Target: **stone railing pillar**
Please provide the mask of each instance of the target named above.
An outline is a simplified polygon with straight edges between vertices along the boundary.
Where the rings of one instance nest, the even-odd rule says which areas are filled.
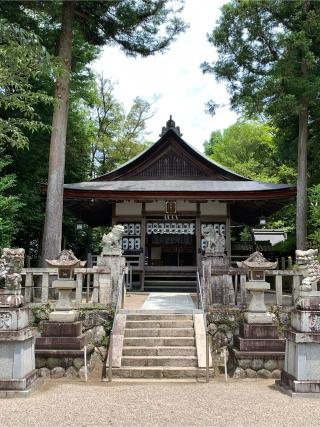
[[[101,255],[97,257],[97,268],[103,267],[104,268],[108,268],[110,272],[110,277],[103,273],[99,273],[99,291],[101,295],[98,300],[107,304],[110,303],[115,303],[118,290],[120,276],[125,267],[125,257],[122,256],[121,241],[125,229],[120,225],[116,225],[109,234],[103,236],[103,249]]]

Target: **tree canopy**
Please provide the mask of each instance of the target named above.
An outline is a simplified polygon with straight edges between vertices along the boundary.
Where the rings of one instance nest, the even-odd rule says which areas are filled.
[[[273,123],[281,132],[285,122],[287,126],[285,142],[288,150],[298,142],[297,157],[298,172],[297,177],[297,247],[304,248],[306,243],[307,195],[307,157],[308,135],[310,131],[310,123],[318,114],[320,34],[320,3],[316,1],[294,0],[290,1],[280,0],[231,0],[222,7],[222,14],[208,40],[218,49],[218,59],[212,64],[206,62],[202,65],[203,71],[213,73],[218,78],[227,82],[232,107],[250,117],[259,115],[273,119]],[[218,106],[213,99],[207,107],[213,111]],[[287,132],[289,123],[291,131]]]
[[[242,175],[259,181],[272,182],[291,182],[295,180],[295,172],[294,168],[290,168],[286,163],[281,161],[278,150],[278,146],[275,138],[276,130],[270,124],[255,120],[249,120],[239,119],[236,123],[221,131],[212,132],[210,140],[204,143],[205,154],[211,157],[212,159]]]

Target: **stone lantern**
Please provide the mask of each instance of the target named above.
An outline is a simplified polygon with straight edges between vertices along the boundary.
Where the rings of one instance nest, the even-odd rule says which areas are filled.
[[[63,250],[55,260],[46,260],[49,266],[58,268],[58,279],[52,282],[52,287],[59,290],[59,298],[54,311],[49,316],[49,322],[74,322],[77,317],[77,312],[73,308],[71,300],[71,292],[76,288],[75,273],[75,268],[84,266],[85,262],[78,260],[71,250]]]
[[[246,260],[242,262],[242,266],[249,269],[249,279],[245,286],[246,289],[251,292],[252,296],[247,312],[245,314],[246,323],[272,323],[272,319],[271,314],[267,312],[264,300],[264,292],[270,289],[270,284],[265,281],[265,270],[276,268],[278,262],[270,262],[265,259],[262,253],[257,251],[252,254]]]
[[[272,316],[267,311],[264,300],[264,292],[270,289],[270,284],[265,281],[265,271],[268,269],[273,269],[277,267],[277,262],[270,262],[265,259],[262,253],[258,252],[254,252],[249,258],[242,262],[240,266],[248,269],[248,280],[244,286],[251,293],[252,297],[247,311],[245,314],[245,321],[239,326],[239,335],[234,337],[234,348],[231,353],[231,358],[234,358],[234,363],[245,370],[244,375],[253,376],[260,376],[264,378],[271,377],[278,378],[283,364],[285,344],[285,340],[279,337],[278,331],[276,326],[272,321]]]

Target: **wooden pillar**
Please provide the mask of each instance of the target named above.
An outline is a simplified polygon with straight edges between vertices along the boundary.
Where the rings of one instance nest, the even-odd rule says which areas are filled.
[[[226,241],[226,248],[227,256],[229,260],[229,261],[231,265],[231,223],[230,210],[230,206],[228,202],[227,206],[227,210],[226,229],[226,237],[225,235]]]
[[[238,303],[238,276],[236,273],[234,276],[234,284],[235,300],[235,305],[239,304]]]
[[[196,257],[197,267],[198,269],[201,268],[201,260],[202,258],[200,248],[201,250],[201,218],[200,203],[197,203],[196,206]]]
[[[142,251],[140,257],[140,267],[141,271],[140,280],[140,290],[144,292],[144,279],[145,273],[144,275],[145,268],[145,264],[146,250],[145,246],[146,238],[146,225],[145,206],[145,202],[142,203],[141,218],[141,245]]]
[[[115,224],[116,226],[116,202],[112,203],[112,228]]]

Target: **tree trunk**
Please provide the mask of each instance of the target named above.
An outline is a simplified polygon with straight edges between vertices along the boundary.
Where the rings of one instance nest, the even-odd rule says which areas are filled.
[[[299,116],[299,129],[298,152],[298,166],[297,189],[296,216],[296,245],[297,249],[303,250],[306,248],[307,228],[307,159],[308,137],[308,104],[307,99],[303,98],[300,105]]]
[[[42,243],[42,254],[41,259],[42,265],[45,265],[45,259],[54,259],[59,253],[61,249],[63,206],[63,191],[65,164],[66,138],[68,116],[70,75],[72,51],[72,28],[74,19],[75,5],[75,1],[65,0],[62,7],[62,23],[58,55],[64,68],[56,80],[55,97],[56,102],[53,113],[52,130],[50,145],[48,181],[45,219]]]

